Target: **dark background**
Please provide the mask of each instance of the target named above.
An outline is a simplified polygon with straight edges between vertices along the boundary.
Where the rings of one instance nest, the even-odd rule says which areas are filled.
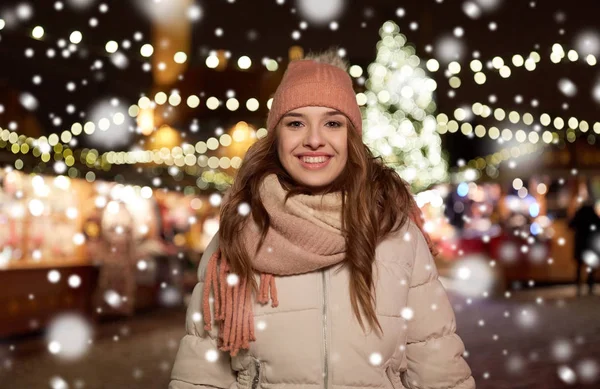
[[[299,44],[306,52],[336,46],[346,49],[349,62],[366,67],[375,59],[379,28],[387,19],[395,21],[424,61],[434,55],[437,40],[459,26],[464,29],[463,40],[467,49],[461,60],[463,84],[453,97],[448,97],[449,85],[442,69],[433,75],[438,84],[437,97],[438,110],[451,116],[456,106],[469,106],[478,101],[509,110],[533,113],[537,120],[542,112],[593,121],[599,104],[591,98],[591,90],[599,78],[598,66],[592,67],[582,62],[554,64],[549,61],[552,43],[561,43],[566,51],[574,47],[576,35],[586,30],[598,31],[599,2],[592,0],[558,1],[503,0],[495,11],[486,13],[476,20],[470,19],[462,10],[462,1],[445,0],[395,1],[347,1],[345,10],[338,20],[339,28],[334,32],[327,26],[310,25],[304,31],[298,27],[302,17],[294,11],[295,1],[287,0],[281,5],[274,0],[238,0],[233,3],[224,0],[196,1],[202,7],[203,17],[193,25],[192,51],[188,56],[188,67],[181,81],[172,86],[184,96],[190,93],[213,95],[224,100],[227,89],[233,89],[240,101],[256,96],[262,103],[273,93],[288,60],[288,48]],[[0,103],[6,107],[0,118],[0,126],[6,127],[11,120],[18,121],[24,114],[17,97],[23,90],[32,93],[39,100],[39,107],[34,113],[45,134],[59,133],[86,114],[86,109],[100,98],[116,96],[132,104],[144,93],[151,93],[152,73],[142,71],[142,64],[149,60],[138,55],[142,44],[150,42],[152,25],[132,0],[96,2],[85,10],[72,9],[66,0],[61,12],[54,10],[54,1],[29,2],[35,12],[30,20],[0,30]],[[213,135],[214,129],[244,119],[263,126],[267,112],[264,103],[257,112],[249,114],[244,108],[233,113],[223,108],[214,111],[199,109],[179,113],[171,125],[186,133],[187,141],[204,140]],[[500,55],[508,63],[513,54],[527,55],[536,49],[543,58],[534,72],[511,66],[513,76],[504,80],[496,72],[487,70],[487,82],[480,86],[474,83],[469,65],[475,51],[479,52],[482,63]],[[496,144],[488,139],[469,139],[460,133],[443,135],[443,144],[453,167],[459,158],[468,159],[493,152]],[[112,65],[103,46],[109,39],[121,43],[126,38],[132,42],[131,48],[124,51],[130,62],[125,70]],[[209,50],[229,50],[232,56],[228,70],[221,72],[206,68],[205,59]],[[79,50],[67,59],[62,57],[56,43],[59,38],[67,39],[73,30],[80,30],[84,37]],[[575,97],[564,96],[558,89],[558,80],[564,77],[569,79],[579,87]],[[262,57],[281,58],[280,69],[276,72],[266,72],[260,62]],[[234,64],[240,55],[247,55],[254,61],[250,71],[236,71]],[[0,6],[0,15],[13,11],[20,2],[3,0]],[[45,27],[44,41],[31,38],[31,29],[37,25]],[[189,130],[189,124],[198,118],[201,130],[193,135]],[[56,128],[49,117],[52,113],[62,118],[62,125]],[[96,58],[104,61],[103,70],[90,70]],[[76,92],[68,92],[65,86],[70,80],[78,83]],[[37,74],[43,77],[42,85],[34,85],[31,78]],[[99,25],[92,29],[87,22],[92,16],[98,19]],[[46,51],[51,46],[57,51],[55,58],[47,58]],[[68,103],[77,106],[75,114],[68,114],[65,109]],[[34,48],[35,55],[28,59],[24,53],[27,48]],[[301,38],[295,41],[291,36],[293,30],[301,31]],[[138,31],[144,35],[142,41],[135,41],[132,36]],[[109,5],[108,13],[99,12],[99,4]],[[218,38],[214,32],[217,27],[223,28],[224,35]],[[494,94],[498,101],[492,105],[487,99]],[[400,18],[396,12],[401,6],[406,14]],[[33,137],[41,134],[29,134],[21,126],[19,132]],[[489,22],[497,23],[497,30],[489,30]],[[434,53],[426,53],[426,45],[433,45]],[[515,95],[522,95],[523,103],[515,103]],[[409,28],[410,22],[418,22],[416,31]],[[539,101],[539,107],[531,107],[533,98]],[[85,135],[78,147],[85,147]],[[88,81],[86,86],[80,85],[83,78]]]

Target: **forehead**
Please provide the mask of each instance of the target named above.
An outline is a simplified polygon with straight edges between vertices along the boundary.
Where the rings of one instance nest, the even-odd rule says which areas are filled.
[[[286,113],[284,116],[297,116],[295,117],[304,116],[324,116],[343,115],[343,113],[333,108],[316,106],[306,106],[308,107],[303,107],[292,110]]]

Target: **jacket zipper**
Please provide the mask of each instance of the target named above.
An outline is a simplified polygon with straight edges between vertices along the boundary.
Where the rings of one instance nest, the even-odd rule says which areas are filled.
[[[260,373],[261,367],[260,363],[257,359],[253,358],[254,361],[256,374],[255,375],[252,382],[252,389],[257,389],[260,381]]]
[[[328,389],[328,359],[327,336],[327,291],[326,274],[326,270],[322,270],[323,292],[324,290],[323,297],[323,328],[324,354],[324,389]]]

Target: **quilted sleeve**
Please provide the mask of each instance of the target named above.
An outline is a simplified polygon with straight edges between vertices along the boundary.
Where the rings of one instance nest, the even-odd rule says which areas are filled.
[[[475,382],[470,368],[463,357],[465,348],[461,339],[456,333],[456,326],[455,315],[445,290],[438,278],[438,271],[422,232],[412,224],[408,230],[414,245],[414,258],[411,281],[408,296],[408,312],[412,313],[412,318],[407,314],[407,344],[405,354],[406,369],[401,372],[401,381],[406,388],[413,389],[475,389]]]
[[[209,258],[218,246],[218,234],[215,234],[204,253],[201,259],[198,271],[198,277],[199,281],[194,288],[190,302],[187,309],[186,318],[186,335],[182,338],[171,373],[170,389],[237,388],[237,373],[232,368],[230,355],[217,349],[216,342],[218,327],[213,325],[210,332],[204,329],[202,306],[202,297],[204,285],[204,275]],[[210,304],[211,314],[215,308]]]

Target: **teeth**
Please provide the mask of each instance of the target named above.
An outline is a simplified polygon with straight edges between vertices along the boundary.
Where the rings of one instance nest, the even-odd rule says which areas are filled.
[[[318,157],[309,157],[303,156],[305,157],[302,157],[303,162],[308,163],[322,163],[329,159],[329,157],[322,156]]]

